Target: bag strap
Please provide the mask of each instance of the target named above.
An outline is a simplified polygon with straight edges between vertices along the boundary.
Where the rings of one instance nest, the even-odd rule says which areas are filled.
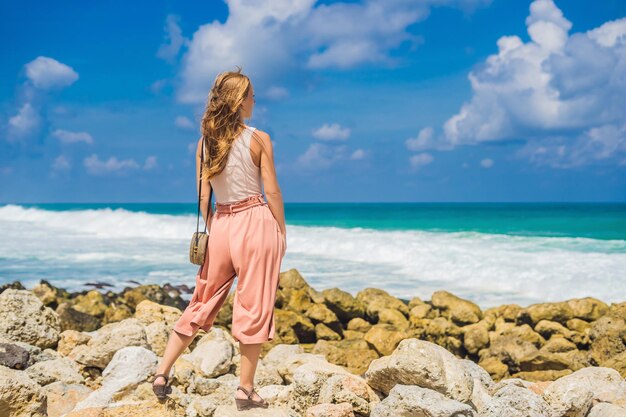
[[[202,170],[204,163],[204,137],[202,137],[202,149],[201,156],[200,175],[199,182],[198,203],[197,226],[197,232],[199,232],[199,228],[200,206],[201,200],[202,178]],[[210,210],[211,202],[213,191],[212,186],[210,193],[207,206],[207,218],[205,222],[204,233],[206,233],[208,220],[210,216]]]

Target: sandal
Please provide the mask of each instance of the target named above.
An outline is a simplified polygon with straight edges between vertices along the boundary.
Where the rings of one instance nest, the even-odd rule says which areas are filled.
[[[256,392],[254,386],[252,388],[249,393],[243,386],[238,386],[237,389],[241,389],[247,396],[249,398],[245,399],[235,398],[236,406],[239,411],[249,409],[255,407],[268,408],[269,404],[266,400],[262,399],[259,401],[253,400],[252,397],[253,393]]]
[[[156,374],[153,379],[152,384],[153,391],[157,397],[157,398],[161,399],[165,399],[172,391],[171,387],[169,384],[169,379],[168,375],[164,374]],[[154,384],[155,380],[160,376],[165,379],[165,384]]]

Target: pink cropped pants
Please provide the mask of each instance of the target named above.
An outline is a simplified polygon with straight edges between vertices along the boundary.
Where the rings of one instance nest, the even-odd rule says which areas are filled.
[[[235,339],[245,344],[260,343],[273,340],[275,331],[274,310],[281,263],[285,250],[280,228],[262,194],[258,194],[228,205],[216,203],[216,210],[211,221],[208,246],[205,259],[196,276],[196,286],[189,304],[175,325],[173,329],[182,335],[191,336],[200,328],[207,331],[211,328],[220,309],[227,297],[236,275],[238,280],[233,303],[232,326],[232,334]]]

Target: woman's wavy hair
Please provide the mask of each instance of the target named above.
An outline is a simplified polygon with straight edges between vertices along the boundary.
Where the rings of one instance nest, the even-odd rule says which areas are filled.
[[[202,172],[202,179],[207,180],[220,173],[226,166],[228,159],[229,152],[235,139],[245,127],[241,115],[242,105],[248,94],[251,83],[249,78],[241,72],[241,67],[236,71],[226,71],[218,74],[210,91],[201,124],[201,131],[203,138],[203,145],[206,150]]]

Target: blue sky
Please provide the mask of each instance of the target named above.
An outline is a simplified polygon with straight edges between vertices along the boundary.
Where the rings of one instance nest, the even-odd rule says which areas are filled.
[[[0,202],[193,202],[195,198],[193,146],[199,137],[199,124],[208,91],[217,73],[241,66],[255,86],[256,108],[248,124],[271,134],[279,179],[285,202],[371,201],[626,201],[626,3],[620,0],[588,1],[424,0],[412,1],[335,2],[293,1],[251,2],[97,2],[67,1],[61,2],[3,1],[0,7],[3,64],[0,69]]]

